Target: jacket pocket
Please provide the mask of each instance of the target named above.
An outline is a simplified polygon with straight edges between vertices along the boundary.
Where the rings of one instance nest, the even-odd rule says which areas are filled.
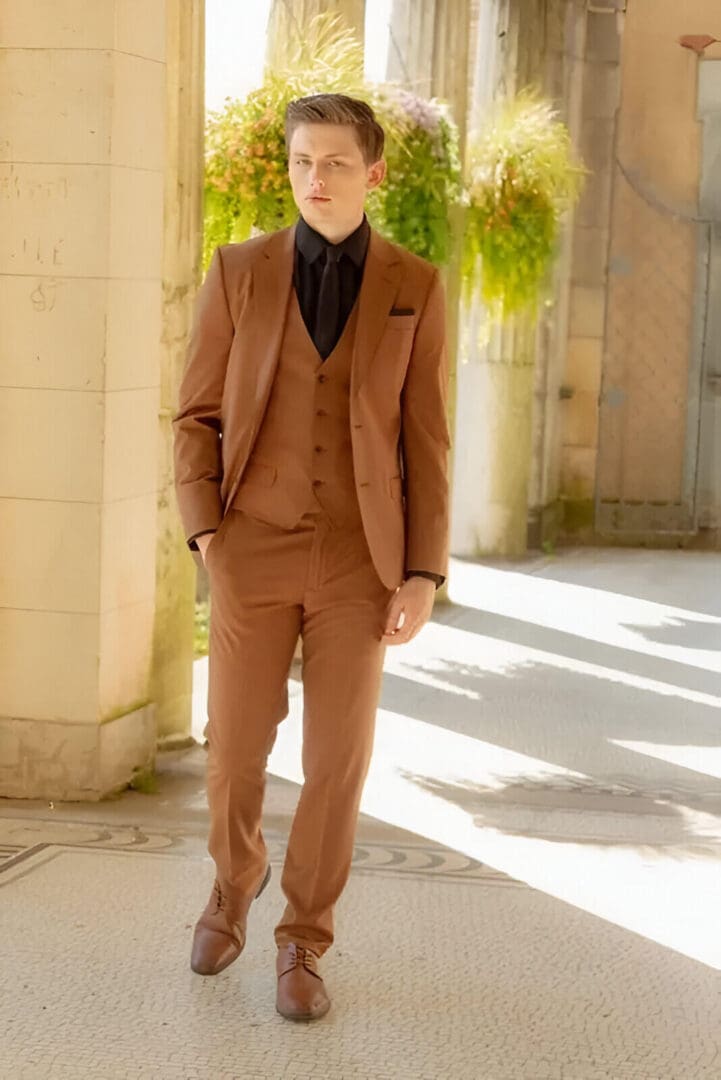
[[[407,331],[415,329],[416,317],[414,314],[404,314],[402,315],[389,315],[386,324],[386,329],[391,330],[398,330]]]

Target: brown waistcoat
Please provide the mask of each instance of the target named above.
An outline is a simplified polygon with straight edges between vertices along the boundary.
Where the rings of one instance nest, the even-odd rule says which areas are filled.
[[[355,487],[350,424],[350,390],[351,364],[358,306],[354,306],[338,343],[327,359],[323,362],[304,324],[295,290],[291,288],[278,366],[266,411],[241,483],[232,505],[264,521],[289,529],[297,525],[304,513],[322,508],[335,526],[360,524],[360,512]]]

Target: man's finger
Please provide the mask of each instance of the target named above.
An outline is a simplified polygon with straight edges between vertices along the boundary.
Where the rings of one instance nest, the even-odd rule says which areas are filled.
[[[390,633],[398,629],[404,610],[403,605],[394,600],[389,607],[386,618],[385,632]]]
[[[391,644],[398,645],[407,643],[415,636],[419,629],[417,624],[405,623],[401,628],[393,632],[386,632],[383,637],[386,644]]]

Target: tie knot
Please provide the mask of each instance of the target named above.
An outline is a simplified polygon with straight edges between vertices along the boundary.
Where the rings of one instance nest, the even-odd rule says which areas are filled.
[[[328,246],[326,248],[325,255],[326,263],[338,263],[343,253],[339,248]]]

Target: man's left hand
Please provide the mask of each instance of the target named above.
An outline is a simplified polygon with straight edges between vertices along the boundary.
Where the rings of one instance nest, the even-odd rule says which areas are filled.
[[[431,616],[436,588],[435,584],[432,580],[418,576],[408,578],[396,592],[390,602],[387,610],[385,628],[381,641],[387,645],[400,645],[408,642],[416,636]]]

